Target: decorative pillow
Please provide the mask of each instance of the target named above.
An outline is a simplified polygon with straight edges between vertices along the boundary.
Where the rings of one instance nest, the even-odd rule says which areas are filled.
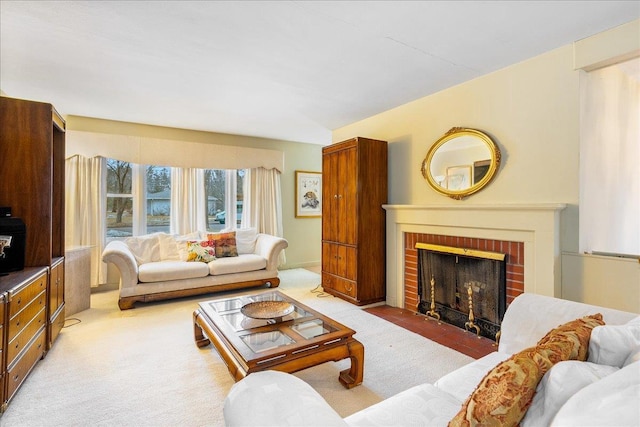
[[[623,325],[607,325],[594,328],[589,345],[589,354],[588,359],[590,362],[623,368],[626,359],[631,356],[634,349],[640,346],[640,316]]]
[[[125,238],[124,242],[129,248],[134,256],[138,265],[141,265],[147,263],[160,261],[160,241],[157,233],[146,235]]]
[[[554,364],[564,360],[574,359],[585,360],[588,347],[589,334],[595,326],[603,324],[601,313],[571,321],[552,330],[539,341],[536,347],[532,347],[515,354],[489,371],[472,394],[467,398],[458,414],[450,421],[449,426],[469,426],[473,425],[494,426],[517,426],[522,419],[531,403],[539,381]]]
[[[598,313],[568,322],[552,330],[548,333],[537,343],[537,347],[545,347],[554,349],[553,354],[549,357],[557,357],[552,363],[556,363],[563,360],[576,360],[585,361],[587,358],[591,333],[594,328],[598,326],[604,325],[602,314]],[[563,354],[557,354],[558,350],[562,350]]]
[[[640,362],[635,362],[576,392],[559,410],[550,425],[562,427],[607,426],[640,426],[640,412],[638,405],[640,398]]]
[[[160,251],[160,261],[177,261],[181,259],[179,250],[177,242],[174,236],[169,234],[163,233],[158,234]]]
[[[187,242],[187,253],[188,251],[187,260],[189,262],[202,262],[207,263],[215,260],[215,250],[213,241],[206,240],[204,241],[191,241]]]
[[[233,257],[238,256],[238,253],[236,245],[236,232],[227,232],[225,233],[211,233],[207,234],[207,239],[212,242],[214,242],[215,248],[215,255],[217,258],[228,257]]]
[[[257,236],[257,228],[240,228],[235,230],[227,229],[222,230],[222,232],[236,231],[236,242],[237,250],[238,254],[252,254],[255,252],[255,248]]]
[[[553,366],[543,377],[537,387],[532,403],[521,422],[521,427],[548,426],[562,406],[577,392],[583,388],[617,371],[615,367],[571,360],[561,362]]]
[[[188,234],[176,236],[175,239],[179,254],[179,259],[183,261],[187,261],[189,255],[188,252],[188,242],[191,241],[207,240],[206,237],[202,238],[200,232],[196,231]]]

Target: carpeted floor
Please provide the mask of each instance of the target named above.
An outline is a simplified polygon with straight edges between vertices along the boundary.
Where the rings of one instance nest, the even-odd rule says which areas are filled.
[[[192,314],[198,302],[228,295],[216,294],[157,303],[141,304],[133,310],[121,311],[117,308],[117,291],[92,294],[91,308],[69,318],[55,345],[43,360],[39,362],[0,418],[0,426],[223,426],[222,405],[225,397],[234,382],[222,360],[211,346],[200,349],[194,344]],[[311,292],[320,281],[320,275],[303,269],[282,270],[280,290],[357,331],[355,337],[365,346],[365,367],[363,384],[350,390],[343,388],[338,381],[339,372],[348,367],[349,361],[329,362],[294,374],[312,385],[340,415],[346,416],[414,385],[432,381],[474,359],[415,334],[337,298]],[[242,293],[260,292],[265,290],[250,290]]]

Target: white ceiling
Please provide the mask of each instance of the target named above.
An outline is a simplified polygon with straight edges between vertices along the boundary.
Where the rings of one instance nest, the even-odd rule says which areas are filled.
[[[331,143],[331,130],[494,71],[630,21],[640,18],[640,1],[197,1],[0,1],[0,89],[9,96],[54,103],[59,113],[181,128],[326,144]]]

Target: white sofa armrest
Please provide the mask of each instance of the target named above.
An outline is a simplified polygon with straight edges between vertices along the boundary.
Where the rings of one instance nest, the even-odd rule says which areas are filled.
[[[263,257],[267,260],[266,271],[272,271],[278,269],[278,259],[281,251],[288,247],[288,242],[286,239],[279,237],[262,233],[257,234],[255,249],[254,253]]]
[[[135,286],[138,282],[138,266],[135,258],[133,254],[125,243],[121,241],[111,241],[106,246],[102,255],[102,260],[107,263],[113,263],[118,269],[120,273],[120,285],[121,289]]]
[[[243,426],[327,426],[344,426],[348,425],[310,385],[293,375],[277,371],[263,371],[250,374],[234,385],[225,400],[223,410],[226,427]]]

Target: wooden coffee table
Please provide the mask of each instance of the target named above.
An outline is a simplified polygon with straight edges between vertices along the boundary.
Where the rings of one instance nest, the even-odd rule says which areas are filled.
[[[271,369],[291,373],[329,361],[337,361],[347,358],[351,359],[351,367],[339,373],[339,381],[348,389],[363,383],[364,346],[352,336],[355,331],[308,307],[278,291],[271,291],[257,294],[218,299],[200,303],[193,315],[195,340],[198,347],[205,347],[211,342],[224,360],[231,374],[237,381],[251,373]],[[239,310],[246,304],[258,301],[286,301],[292,304],[294,308],[293,312],[279,319],[255,319],[247,317]]]

